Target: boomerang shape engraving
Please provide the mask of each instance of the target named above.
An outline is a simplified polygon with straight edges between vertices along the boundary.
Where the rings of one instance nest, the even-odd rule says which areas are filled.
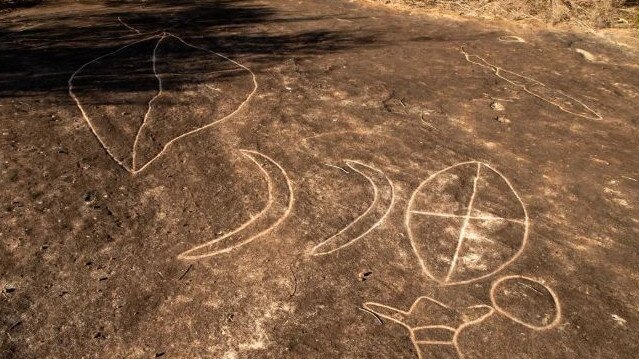
[[[264,174],[268,185],[268,201],[265,207],[255,216],[236,229],[222,236],[197,246],[179,255],[178,259],[189,260],[197,260],[229,252],[253,241],[267,233],[280,224],[290,213],[293,203],[293,195],[291,183],[284,169],[270,157],[255,151],[241,150],[242,154],[252,160]]]
[[[334,235],[312,248],[311,253],[313,256],[329,254],[346,247],[352,244],[366,235],[382,223],[390,211],[395,199],[393,185],[389,178],[380,170],[360,162],[352,160],[346,160],[346,165],[367,179],[373,187],[374,196],[371,204],[365,212],[344,228]]]

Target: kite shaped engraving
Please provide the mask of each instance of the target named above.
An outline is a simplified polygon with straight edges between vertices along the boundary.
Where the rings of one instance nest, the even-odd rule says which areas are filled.
[[[68,91],[89,127],[109,156],[132,175],[141,172],[162,155],[177,141],[234,116],[250,101],[257,89],[256,76],[249,68],[221,54],[191,44],[176,35],[164,32],[135,41],[85,63],[72,74],[68,81]]]

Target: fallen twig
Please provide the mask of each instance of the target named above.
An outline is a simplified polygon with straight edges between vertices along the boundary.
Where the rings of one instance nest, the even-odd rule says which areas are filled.
[[[350,173],[348,171],[343,168],[342,167],[330,164],[324,164],[327,166],[331,167],[336,168],[346,173]]]
[[[182,280],[189,272],[191,269],[193,265],[191,264],[190,264],[183,274],[180,276],[178,280]]]

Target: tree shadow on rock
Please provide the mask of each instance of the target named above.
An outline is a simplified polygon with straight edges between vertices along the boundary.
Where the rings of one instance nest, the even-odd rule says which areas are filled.
[[[72,73],[86,63],[136,41],[167,32],[179,36],[188,42],[242,61],[266,65],[279,63],[284,58],[311,56],[366,46],[373,46],[376,42],[376,34],[360,31],[336,31],[318,25],[317,21],[332,18],[328,16],[305,17],[278,11],[271,7],[256,4],[246,0],[212,0],[186,4],[165,0],[151,0],[141,4],[137,2],[107,1],[99,5],[89,1],[69,2],[68,6],[52,5],[43,5],[37,13],[8,19],[0,28],[0,61],[3,65],[0,69],[0,97],[40,96],[45,93],[51,95],[68,91],[68,80]],[[146,63],[152,54],[141,51],[129,55],[128,61],[135,63]],[[282,30],[288,23],[295,23],[296,32]],[[136,89],[122,86],[109,90],[129,92]]]

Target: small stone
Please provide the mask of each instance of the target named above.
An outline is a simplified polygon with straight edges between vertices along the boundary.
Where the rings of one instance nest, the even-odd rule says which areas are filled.
[[[503,124],[508,124],[512,122],[507,118],[503,116],[498,116],[494,119],[497,121]]]
[[[496,111],[500,111],[500,112],[505,110],[505,106],[501,103],[496,101],[493,101],[490,106],[491,106],[492,109]]]
[[[584,59],[591,62],[595,62],[597,61],[597,57],[593,54],[585,50],[577,48],[575,51],[581,55]]]
[[[360,273],[358,277],[359,277],[360,281],[366,281],[371,274],[372,276],[372,271],[366,271],[361,273]]]
[[[86,203],[91,203],[95,201],[97,196],[95,191],[90,191],[86,193],[85,194],[83,198]]]

